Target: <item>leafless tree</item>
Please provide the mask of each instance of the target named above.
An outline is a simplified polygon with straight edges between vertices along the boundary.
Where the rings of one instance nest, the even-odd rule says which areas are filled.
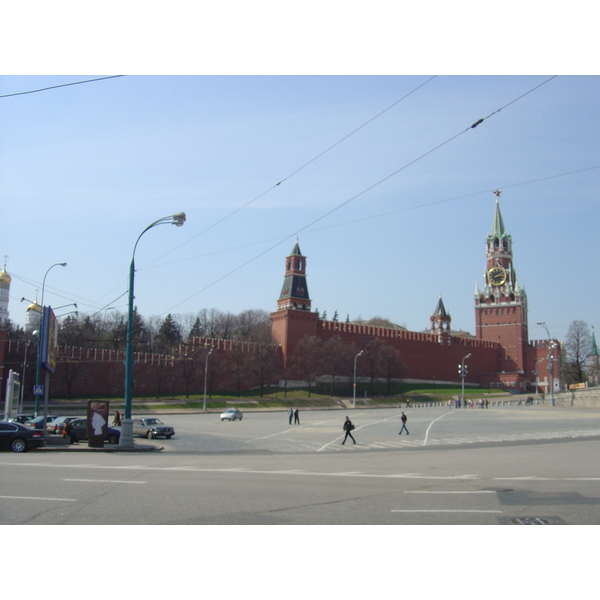
[[[335,391],[335,385],[336,377],[344,373],[350,372],[351,368],[353,368],[352,361],[353,352],[348,345],[343,342],[339,336],[334,336],[325,342],[323,346],[322,361],[324,373],[330,377],[330,395],[333,396]]]
[[[311,387],[317,376],[322,365],[322,347],[320,339],[315,336],[305,336],[300,340],[295,349],[292,363],[295,375],[300,379],[306,381],[308,385],[308,397],[311,398]]]
[[[393,379],[399,379],[403,377],[405,372],[405,367],[402,361],[400,352],[395,348],[384,343],[381,349],[382,370],[382,374],[387,383],[387,394],[391,395],[391,387]]]
[[[590,327],[584,321],[578,320],[574,320],[570,325],[566,336],[565,345],[567,361],[565,376],[565,383],[581,383],[587,381],[586,365],[592,349],[592,339]]]

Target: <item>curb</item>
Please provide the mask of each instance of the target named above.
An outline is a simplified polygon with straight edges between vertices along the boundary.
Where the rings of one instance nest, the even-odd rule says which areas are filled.
[[[144,445],[135,445],[131,448],[122,448],[117,445],[110,447],[97,448],[84,445],[80,446],[64,445],[49,445],[37,449],[38,451],[61,452],[159,452],[163,450],[163,447],[159,447]]]

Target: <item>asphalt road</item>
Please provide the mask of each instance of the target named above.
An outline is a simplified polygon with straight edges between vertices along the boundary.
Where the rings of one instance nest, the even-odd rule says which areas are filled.
[[[25,454],[0,453],[0,524],[276,524],[280,525],[427,524],[600,524],[600,465],[596,459],[600,446],[600,410],[533,407],[487,409],[411,409],[407,411],[409,435],[399,436],[401,410],[383,409],[349,411],[357,444],[341,446],[344,411],[301,411],[301,425],[289,425],[283,412],[246,413],[242,422],[220,422],[218,415],[169,415],[161,418],[177,430],[172,440],[135,440],[139,444],[163,447],[162,452],[74,452],[36,451]]]

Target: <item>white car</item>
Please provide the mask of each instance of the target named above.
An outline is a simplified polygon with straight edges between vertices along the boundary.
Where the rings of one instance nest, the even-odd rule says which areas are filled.
[[[220,415],[221,420],[223,421],[225,420],[234,421],[237,419],[242,420],[243,416],[242,412],[236,408],[229,408]]]

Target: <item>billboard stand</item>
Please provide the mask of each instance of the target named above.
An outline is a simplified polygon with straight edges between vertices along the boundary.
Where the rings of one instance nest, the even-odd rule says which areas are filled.
[[[103,448],[108,431],[109,409],[109,402],[103,401],[94,401],[90,400],[87,404],[87,425],[88,447]]]

